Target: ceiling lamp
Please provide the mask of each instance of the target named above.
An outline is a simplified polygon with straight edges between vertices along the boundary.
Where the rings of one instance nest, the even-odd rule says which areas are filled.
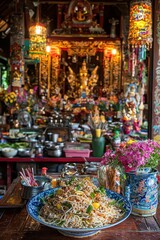
[[[150,48],[152,45],[152,5],[150,0],[132,0],[130,4],[130,19],[129,32],[128,41],[133,47],[138,46],[143,46]]]
[[[47,30],[44,24],[40,23],[39,20],[39,4],[38,2],[37,11],[37,19],[36,23],[32,24],[29,29],[29,34],[30,42],[29,53],[31,57],[37,55],[41,54],[45,54],[46,50],[46,38]]]

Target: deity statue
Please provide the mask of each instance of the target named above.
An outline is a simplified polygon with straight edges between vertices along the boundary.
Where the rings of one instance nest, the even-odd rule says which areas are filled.
[[[97,65],[92,71],[90,76],[89,77],[88,70],[86,65],[86,61],[84,60],[82,64],[82,67],[80,69],[80,74],[79,72],[81,84],[81,89],[86,91],[86,94],[89,95],[93,90],[93,89],[97,84],[98,78],[99,78],[97,73],[98,67]]]
[[[74,72],[73,71],[70,66],[68,66],[69,74],[67,78],[70,85],[72,85],[74,82],[76,78],[76,76]]]
[[[126,128],[127,124],[131,127],[132,123],[133,125],[133,130],[137,132],[140,130],[141,123],[141,119],[140,115],[142,111],[141,108],[141,94],[139,90],[141,89],[139,85],[135,82],[136,83],[130,83],[127,88],[127,90],[125,93],[125,103],[123,111],[124,130]],[[138,89],[139,87],[140,89]]]
[[[71,68],[72,67],[68,67],[69,73],[68,77],[67,77],[70,88],[70,90],[73,92],[77,90],[74,88],[76,88],[76,84],[77,80],[76,75]]]
[[[71,5],[69,6],[72,7],[72,11],[70,7],[69,9],[73,14],[73,16],[72,21],[75,22],[91,22],[91,18],[90,16],[92,15],[92,11],[91,4],[87,1],[81,1],[83,0],[77,1],[77,0],[75,1],[73,0]]]
[[[78,9],[78,11],[76,11],[76,19],[79,21],[85,21],[86,18],[84,13],[82,9]]]
[[[94,12],[94,7],[89,1],[85,0],[71,0],[69,5],[67,14],[65,16],[64,21],[61,25],[62,27],[61,31],[67,33],[75,32],[78,33],[87,33],[85,32],[96,34],[100,34],[105,32],[97,23],[96,19],[95,21],[95,16],[99,14],[95,11]],[[57,29],[58,32],[61,29]],[[56,33],[55,30],[54,33]]]
[[[82,64],[82,66],[79,71],[79,74],[82,88],[85,89],[87,87],[88,79],[88,72],[86,64],[86,63],[85,59]]]
[[[92,87],[93,89],[94,85],[95,87],[99,78],[98,74],[97,73],[99,67],[97,66],[92,70],[91,75],[89,79],[88,86]]]
[[[97,82],[99,77],[97,73],[98,69],[98,66],[96,66],[92,71],[90,75],[88,70],[87,65],[85,60],[83,60],[82,65],[79,70],[79,80],[76,75],[70,66],[68,66],[69,73],[67,77],[68,82],[70,87],[69,94],[73,96],[74,94],[74,97],[82,96],[82,94],[84,98],[85,97],[89,95],[93,92],[93,88],[97,85]],[[78,96],[75,95],[77,94]]]
[[[125,93],[126,100],[126,104],[130,103],[130,102],[134,103],[135,106],[136,108],[137,113],[139,108],[140,102],[140,95],[138,91],[138,88],[137,83],[132,83],[128,85],[127,90]]]

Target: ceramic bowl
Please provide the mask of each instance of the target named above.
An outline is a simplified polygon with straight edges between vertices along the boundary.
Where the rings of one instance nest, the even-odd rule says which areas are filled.
[[[46,191],[42,192],[38,194],[29,201],[27,205],[27,210],[30,216],[36,221],[42,224],[51,228],[57,229],[60,233],[66,236],[73,237],[81,238],[95,235],[96,234],[101,230],[112,227],[119,224],[129,217],[129,216],[131,212],[131,205],[129,201],[121,195],[106,189],[106,195],[110,198],[115,200],[122,204],[123,207],[125,211],[125,213],[122,218],[117,221],[117,222],[100,227],[94,228],[66,228],[57,226],[50,223],[45,222],[39,215],[39,212],[44,203],[44,198],[45,198],[52,194],[57,190],[55,187],[54,189],[50,189]]]
[[[17,149],[11,148],[12,147],[8,147],[4,148],[1,150],[2,154],[4,157],[11,158],[17,155],[17,151],[18,153]]]

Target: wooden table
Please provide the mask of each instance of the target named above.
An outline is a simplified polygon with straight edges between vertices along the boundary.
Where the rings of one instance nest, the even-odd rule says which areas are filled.
[[[1,207],[0,210],[0,240],[57,240],[78,239],[80,238],[71,238],[61,235],[58,231],[42,225],[31,218],[27,213],[25,204],[22,208],[3,208],[0,202]],[[142,218],[144,217],[136,217],[131,215],[128,219],[116,226],[102,231],[96,235],[88,238],[84,238],[82,239],[103,240],[153,240],[160,240],[160,203],[156,215],[152,217]],[[7,192],[9,197],[14,195],[21,191],[20,184],[19,186],[16,180],[11,185]]]

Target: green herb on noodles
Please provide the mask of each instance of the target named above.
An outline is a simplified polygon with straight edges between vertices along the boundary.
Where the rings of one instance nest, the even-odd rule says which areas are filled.
[[[71,177],[71,179],[65,184],[70,185],[72,184],[73,181],[74,183],[75,177]]]
[[[72,206],[71,203],[66,201],[67,202],[64,202],[61,204],[69,209],[73,207]]]
[[[95,197],[95,193],[93,192],[92,191],[90,195],[91,199],[94,199]]]
[[[79,191],[81,188],[82,187],[78,184],[76,187],[76,191]]]
[[[87,208],[86,213],[89,213],[90,214],[93,209],[93,206],[91,205],[90,204]]]

